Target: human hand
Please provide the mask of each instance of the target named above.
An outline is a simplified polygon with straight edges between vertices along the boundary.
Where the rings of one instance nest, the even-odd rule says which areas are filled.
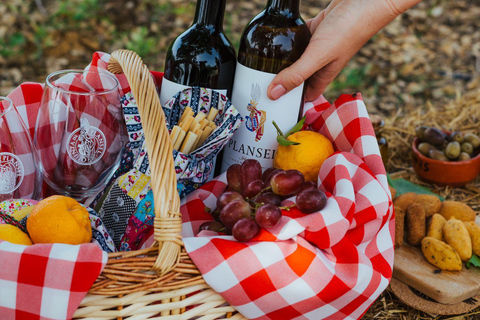
[[[400,14],[422,0],[332,0],[328,7],[322,11],[314,18],[306,22],[313,36],[303,55],[294,64],[280,72],[272,81],[267,91],[269,99],[276,100],[308,79],[307,89],[305,98],[308,102],[314,100],[323,93],[328,84],[335,78],[350,60],[370,38]]]

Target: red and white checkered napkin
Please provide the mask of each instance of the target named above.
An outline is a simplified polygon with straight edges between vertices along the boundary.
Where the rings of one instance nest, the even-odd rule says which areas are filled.
[[[283,212],[284,216],[278,226],[268,231],[264,230],[252,241],[247,243],[236,242],[233,237],[213,235],[204,231],[197,237],[193,237],[202,223],[211,219],[204,207],[214,208],[217,198],[226,188],[225,174],[210,182],[183,200],[181,210],[184,219],[183,232],[185,247],[190,256],[198,267],[207,283],[248,319],[313,319],[359,319],[367,309],[387,286],[392,275],[393,253],[394,213],[385,171],[371,123],[360,95],[343,95],[331,106],[324,100],[317,100],[307,113],[308,124],[326,136],[333,142],[337,152],[326,160],[319,174],[319,188],[325,191],[329,197],[326,207],[318,213],[305,215],[295,209]],[[292,203],[295,199],[290,198],[284,204]]]
[[[76,310],[88,291],[103,269],[107,261],[108,255],[95,244],[85,244],[76,246],[61,244],[38,244],[31,246],[16,245],[5,241],[0,241],[0,319],[5,320],[15,319],[22,320],[26,319],[33,320],[56,320],[71,319]]]

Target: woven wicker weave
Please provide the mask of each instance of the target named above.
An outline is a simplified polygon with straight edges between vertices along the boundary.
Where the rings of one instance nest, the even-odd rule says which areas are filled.
[[[75,313],[74,319],[160,319],[164,320],[191,319],[218,319],[222,318],[245,319],[217,293],[208,286],[197,268],[185,252],[181,238],[181,216],[179,212],[180,202],[176,187],[176,179],[173,162],[171,141],[165,122],[165,116],[161,107],[152,76],[140,57],[134,51],[118,50],[112,53],[108,68],[113,73],[125,73],[137,103],[142,121],[151,169],[151,185],[154,196],[155,208],[154,235],[156,242],[151,248],[134,251],[109,254],[107,265]]]

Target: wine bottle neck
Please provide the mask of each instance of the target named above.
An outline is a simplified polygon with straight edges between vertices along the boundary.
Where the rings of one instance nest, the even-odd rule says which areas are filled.
[[[213,26],[217,31],[223,30],[223,24],[226,2],[226,0],[198,0],[197,3],[194,21],[194,24],[201,25],[209,26]]]
[[[300,0],[268,0],[266,8],[267,13],[272,14],[278,14],[290,17],[295,18],[300,16]]]

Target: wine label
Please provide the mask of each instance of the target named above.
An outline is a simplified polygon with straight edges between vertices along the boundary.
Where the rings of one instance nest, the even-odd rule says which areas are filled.
[[[185,89],[190,88],[190,86],[187,86],[176,83],[165,78],[163,78],[162,83],[160,94],[160,101],[162,106],[166,104],[167,100],[168,101],[175,95],[179,92]],[[227,94],[227,90],[225,89],[213,89],[226,96]]]
[[[277,75],[252,69],[237,63],[232,96],[232,103],[245,120],[226,146],[224,151],[222,167],[222,172],[227,170],[232,164],[240,164],[246,159],[257,159],[264,170],[272,166],[275,153],[278,147],[276,129],[273,124],[273,120],[285,134],[298,122],[304,84],[294,89],[276,101],[267,98],[267,89],[273,79]]]

